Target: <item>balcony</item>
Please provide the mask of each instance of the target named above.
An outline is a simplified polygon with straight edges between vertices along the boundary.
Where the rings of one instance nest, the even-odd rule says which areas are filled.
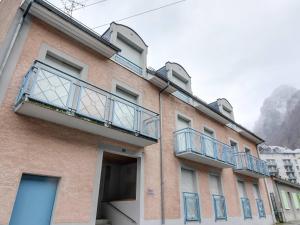
[[[258,212],[260,218],[266,217],[264,206],[262,199],[256,199],[256,201]]]
[[[291,173],[286,175],[289,177],[287,178],[292,180],[297,179],[294,173]]]
[[[15,111],[18,113],[52,122],[85,131],[94,134],[142,147],[157,143],[159,136],[159,115],[151,111],[108,92],[41,62],[36,61],[25,76],[18,96],[16,102]]]
[[[272,176],[277,176],[279,173],[279,169],[277,167],[273,166],[268,166],[269,175]]]
[[[295,172],[293,167],[288,166],[284,169],[286,169],[286,173],[294,173]]]
[[[284,166],[293,166],[293,163],[290,161],[284,161]]]
[[[118,54],[115,54],[113,57],[114,60],[121,65],[132,71],[137,74],[141,76],[143,75],[143,69],[139,66],[132,62],[126,58]]]
[[[185,217],[184,216],[185,223],[189,222],[196,221],[200,222],[200,212],[199,201],[199,197],[197,193],[195,193],[183,192],[184,211]]]
[[[277,163],[274,161],[267,161],[267,165],[270,166],[272,166],[277,167]]]
[[[227,220],[227,213],[226,208],[225,197],[222,195],[213,195],[213,201],[215,216],[215,221],[220,220]]]
[[[234,157],[233,150],[230,146],[223,143],[217,140],[190,128],[186,128],[174,132],[175,144],[175,153],[177,157],[186,159],[208,165],[220,168],[225,168],[234,167]]]
[[[243,198],[245,197],[241,198],[241,202],[244,216],[244,219],[250,219],[252,218],[252,214],[251,209],[250,202],[248,198]]]
[[[264,161],[259,159],[254,156],[253,156],[248,153],[242,152],[240,152],[235,154],[236,165],[234,171],[235,169],[235,172],[249,176],[258,178],[262,177],[269,176],[269,172],[268,170],[267,163]]]

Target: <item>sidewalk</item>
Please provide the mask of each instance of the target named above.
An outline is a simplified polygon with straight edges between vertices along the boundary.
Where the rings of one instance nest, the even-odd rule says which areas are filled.
[[[284,225],[300,225],[300,221],[292,221],[294,222],[283,223],[279,223],[277,224]]]

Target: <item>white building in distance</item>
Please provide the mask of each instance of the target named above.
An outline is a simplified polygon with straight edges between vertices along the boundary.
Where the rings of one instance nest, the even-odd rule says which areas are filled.
[[[264,144],[259,146],[259,150],[261,158],[262,159],[266,161],[267,161],[269,171],[272,176],[280,177],[281,179],[285,179],[291,182],[298,183],[300,183],[300,149],[298,149],[292,150],[284,147],[276,146],[268,146]]]

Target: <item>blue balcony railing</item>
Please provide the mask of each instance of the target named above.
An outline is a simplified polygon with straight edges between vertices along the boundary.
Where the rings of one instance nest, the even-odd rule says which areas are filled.
[[[248,153],[242,152],[240,152],[235,154],[235,158],[236,164],[235,169],[238,170],[247,170],[254,173],[265,176],[269,176],[269,173],[267,164],[265,161],[261,160],[254,156]]]
[[[200,217],[200,213],[199,198],[197,193],[195,193],[183,192],[184,209],[185,217],[184,216],[185,223],[186,223],[190,221],[199,221],[199,223],[201,219]]]
[[[102,89],[70,75],[50,66],[38,61],[36,61],[24,78],[19,94],[16,101],[16,106],[25,98],[36,101],[60,111],[64,111],[70,115],[76,115],[86,119],[104,123],[107,126],[113,126],[124,130],[133,132],[137,136],[142,135],[154,139],[159,139],[159,115],[147,109],[126,100]]]
[[[143,69],[139,66],[132,62],[126,58],[118,54],[115,54],[114,56],[114,60],[120,64],[134,72],[139,75],[142,75],[143,73]]]
[[[227,220],[227,213],[226,208],[225,197],[222,195],[213,195],[213,201],[215,216],[215,220]]]
[[[208,158],[223,162],[230,165],[234,166],[234,150],[228,145],[221,142],[202,133],[197,131],[190,128],[187,128],[176,131],[174,134],[175,138],[175,151],[177,155],[182,153],[189,152],[197,154],[201,156],[204,156]]]
[[[266,217],[264,206],[262,199],[256,199],[257,206],[258,212],[260,218],[265,217]]]
[[[249,199],[247,198],[241,198],[241,202],[243,210],[244,218],[247,219],[252,218],[251,208]]]

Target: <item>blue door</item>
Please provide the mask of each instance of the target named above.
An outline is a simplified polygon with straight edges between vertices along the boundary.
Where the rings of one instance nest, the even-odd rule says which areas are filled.
[[[29,175],[22,175],[21,181],[15,202],[9,225],[50,225],[53,206],[55,198],[58,180],[57,178],[39,176]]]

